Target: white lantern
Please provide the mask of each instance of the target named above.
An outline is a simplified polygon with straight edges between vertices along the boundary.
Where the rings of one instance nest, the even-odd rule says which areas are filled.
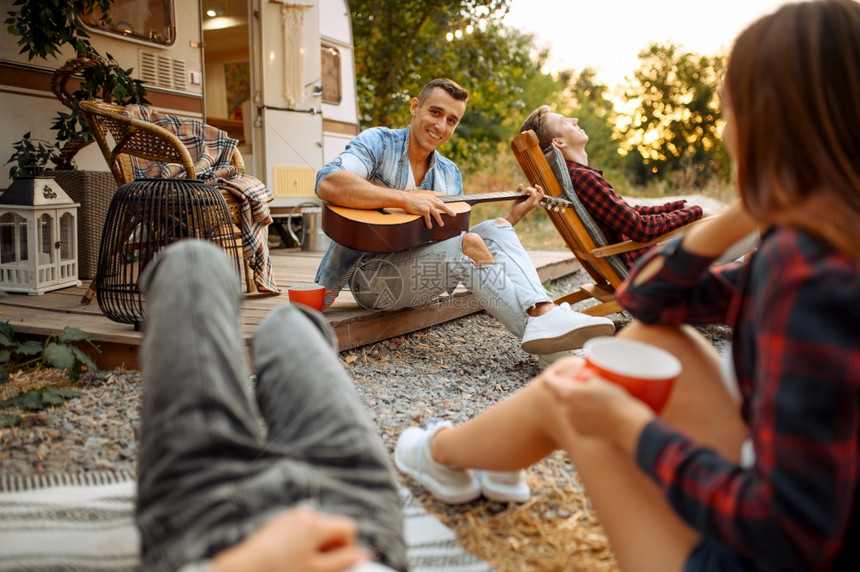
[[[77,210],[80,205],[74,202],[53,179],[45,177],[17,178],[0,197],[0,291],[40,294],[60,288],[82,285],[78,278],[78,263]]]

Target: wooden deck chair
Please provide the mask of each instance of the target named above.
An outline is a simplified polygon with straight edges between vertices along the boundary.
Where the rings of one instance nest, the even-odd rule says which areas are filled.
[[[642,243],[630,240],[610,245],[603,232],[584,207],[574,191],[566,164],[559,150],[554,145],[545,155],[541,150],[535,133],[530,130],[519,134],[512,140],[511,147],[520,166],[531,185],[540,185],[549,196],[565,198],[573,207],[561,211],[547,210],[547,214],[568,247],[594,282],[580,287],[576,290],[557,299],[556,303],[567,302],[571,304],[593,298],[600,303],[583,310],[586,314],[602,316],[621,311],[621,307],[615,299],[615,289],[626,279],[628,272],[626,264],[618,254],[660,243],[672,236],[685,231],[698,222],[694,222],[669,232],[651,241]]]
[[[95,100],[79,102],[81,113],[86,119],[108,165],[119,186],[134,180],[131,156],[155,161],[180,164],[184,167],[187,179],[196,179],[192,158],[188,150],[178,137],[163,127],[138,119],[123,115],[124,107]],[[238,198],[225,189],[219,189],[227,204],[234,227],[235,240],[241,245],[241,205]],[[250,293],[256,290],[249,261],[243,256],[246,289]],[[240,152],[235,149],[230,161],[241,173],[245,173],[245,165]],[[94,295],[95,279],[81,302],[88,304]],[[113,139],[113,143],[109,142],[108,135]]]

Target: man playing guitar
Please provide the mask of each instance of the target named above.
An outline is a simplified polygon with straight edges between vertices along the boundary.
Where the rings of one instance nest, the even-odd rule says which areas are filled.
[[[519,186],[526,198],[515,202],[506,217],[483,222],[456,236],[406,249],[392,245],[390,252],[368,252],[333,242],[321,261],[315,280],[336,295],[347,283],[358,304],[372,310],[394,310],[422,305],[463,283],[486,311],[498,319],[515,335],[522,338],[523,351],[544,356],[578,348],[589,338],[614,333],[614,323],[606,318],[588,316],[571,310],[566,304],[555,306],[514,231],[514,225],[544,199],[542,188]],[[396,130],[382,127],[371,128],[356,136],[342,153],[318,172],[316,188],[317,197],[331,205],[371,211],[397,209],[422,217],[426,228],[442,227],[455,210],[433,193],[403,192],[416,190],[435,191],[448,195],[463,195],[462,176],[457,166],[436,150],[452,136],[465,111],[468,92],[450,79],[434,79],[409,103],[412,119],[408,127]]]

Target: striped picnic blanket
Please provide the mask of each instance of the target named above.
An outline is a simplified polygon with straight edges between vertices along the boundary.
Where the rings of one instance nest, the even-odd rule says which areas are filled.
[[[191,156],[196,178],[217,187],[227,189],[241,201],[241,229],[244,255],[254,272],[257,288],[263,292],[279,293],[269,257],[267,226],[272,223],[269,206],[275,195],[256,177],[242,173],[230,162],[238,141],[229,137],[226,132],[206,124],[199,120],[179,117],[158,112],[147,106],[131,104],[125,107],[124,115],[159,125],[177,136],[187,148]],[[132,165],[135,178],[181,178],[186,176],[181,164],[158,162],[132,156]]]
[[[139,537],[134,521],[135,476],[127,471],[104,471],[75,474],[30,476],[0,475],[0,571],[48,571],[52,570],[107,571],[136,570],[139,559]],[[453,532],[425,510],[414,498],[408,489],[400,487],[408,558],[412,572],[490,572],[490,566],[463,550]]]

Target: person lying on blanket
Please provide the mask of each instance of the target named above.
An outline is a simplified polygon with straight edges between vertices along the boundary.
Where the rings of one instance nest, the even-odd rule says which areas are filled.
[[[252,389],[239,322],[240,287],[226,253],[209,243],[189,238],[170,247],[147,267],[140,281],[148,300],[141,356],[144,389],[139,455],[136,518],[142,541],[142,569],[191,572],[205,570],[292,571],[407,570],[407,562],[399,497],[386,451],[333,348],[335,336],[320,314],[296,305],[283,305],[271,312],[255,332],[250,348],[256,382]]]

